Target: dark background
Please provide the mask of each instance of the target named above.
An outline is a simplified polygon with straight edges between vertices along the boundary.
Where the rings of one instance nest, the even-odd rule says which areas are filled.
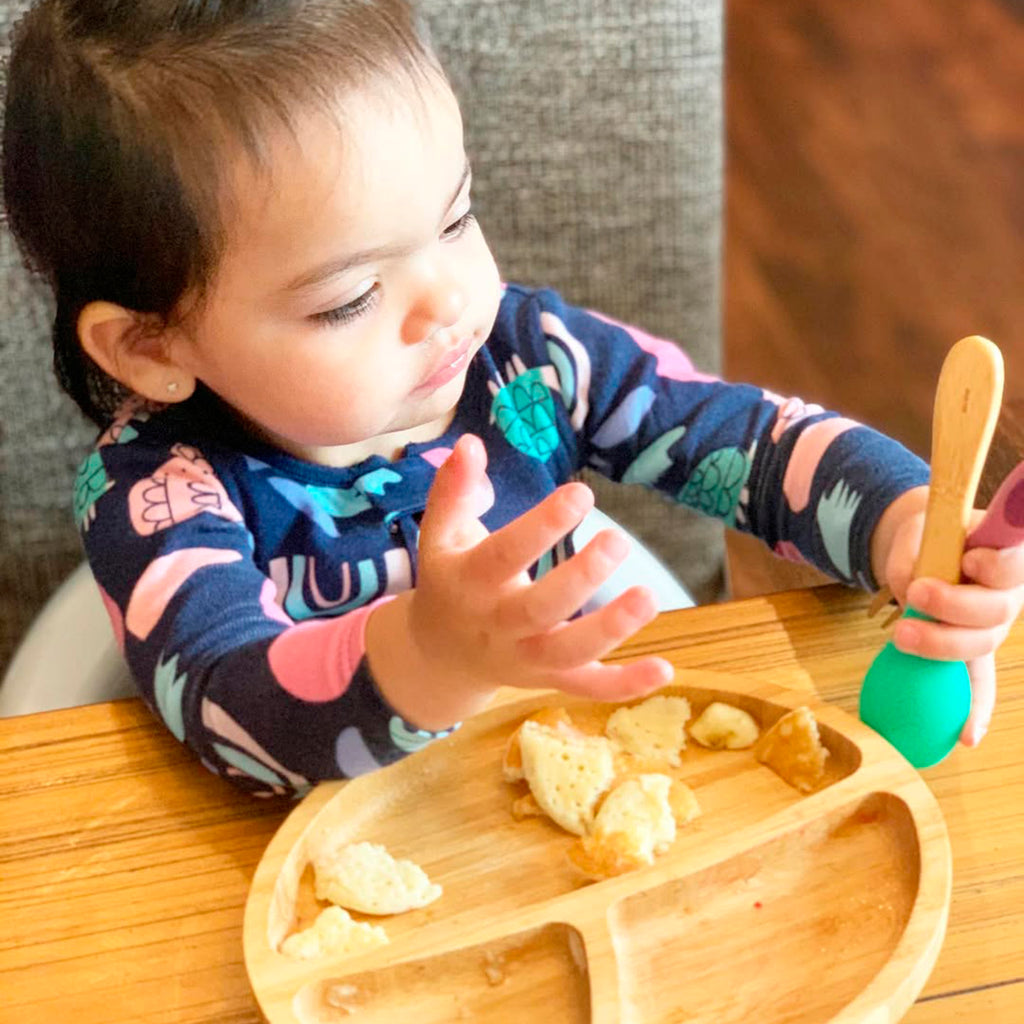
[[[1007,400],[1024,398],[1024,0],[726,0],[726,118],[725,345],[727,374],[823,403],[887,431],[927,458],[934,387],[945,350],[963,334],[983,334],[1001,346],[1006,364]]]

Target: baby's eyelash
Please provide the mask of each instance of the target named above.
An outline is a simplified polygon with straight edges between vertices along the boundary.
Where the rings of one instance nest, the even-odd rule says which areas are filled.
[[[344,305],[328,310],[313,314],[309,317],[318,324],[330,326],[350,323],[366,313],[376,304],[380,284],[375,284],[354,300]]]
[[[443,230],[442,236],[446,241],[454,240],[460,237],[476,219],[472,209],[468,209],[464,214]]]
[[[380,285],[376,283],[353,301],[341,306],[310,315],[310,319],[319,325],[333,326],[351,323],[366,313],[376,304]],[[442,231],[442,238],[446,241],[454,241],[461,237],[476,219],[473,209],[469,209]]]

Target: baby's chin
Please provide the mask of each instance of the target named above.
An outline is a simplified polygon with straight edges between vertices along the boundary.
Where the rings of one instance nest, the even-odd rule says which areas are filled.
[[[361,441],[340,445],[296,445],[290,453],[309,462],[332,467],[347,467],[356,465],[374,456],[381,456],[390,461],[396,461],[404,456],[407,445],[427,442],[440,438],[452,423],[460,391],[453,402],[439,414],[408,426],[388,431]]]

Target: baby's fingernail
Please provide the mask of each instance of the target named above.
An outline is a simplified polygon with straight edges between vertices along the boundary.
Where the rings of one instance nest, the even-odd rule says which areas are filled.
[[[568,510],[573,514],[581,517],[588,512],[592,504],[591,493],[585,485],[570,485],[563,493],[563,500]]]
[[[657,601],[652,591],[645,586],[639,585],[628,590],[625,597],[625,606],[630,615],[635,618],[649,620],[657,613]]]
[[[894,641],[898,647],[904,650],[912,652],[915,647],[919,644],[921,637],[920,629],[911,621],[907,620],[901,620],[897,625],[893,635]]]
[[[663,659],[655,657],[652,661],[652,681],[656,687],[660,687],[672,682],[675,676],[675,669],[670,663]]]
[[[601,537],[598,551],[609,560],[615,562],[620,561],[628,555],[630,548],[628,538],[619,531],[609,531],[609,533]]]
[[[907,603],[916,608],[921,608],[927,604],[932,596],[933,588],[926,582],[922,580],[915,580],[909,585],[906,596]]]

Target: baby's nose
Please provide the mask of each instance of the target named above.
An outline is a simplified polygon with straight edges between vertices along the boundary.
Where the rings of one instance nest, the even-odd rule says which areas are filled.
[[[409,343],[416,343],[425,339],[439,329],[449,327],[457,322],[464,312],[468,303],[468,297],[462,287],[454,280],[447,279],[443,281],[435,281],[421,291],[406,320],[404,335],[404,340]]]

